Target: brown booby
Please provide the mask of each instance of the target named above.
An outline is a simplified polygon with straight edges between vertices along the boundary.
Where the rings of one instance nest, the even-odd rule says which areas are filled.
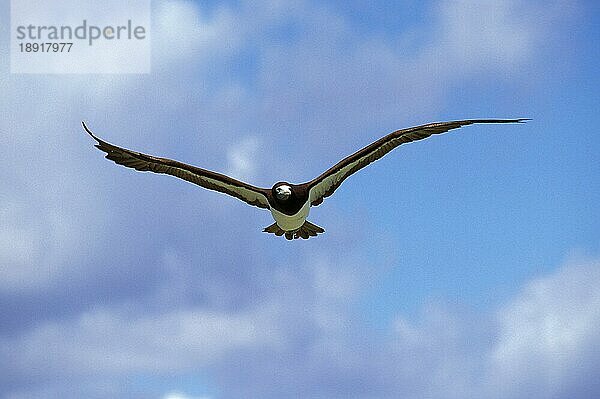
[[[262,230],[290,240],[300,238],[306,239],[324,232],[324,229],[307,221],[310,207],[319,205],[339,187],[344,180],[354,173],[382,157],[401,144],[423,139],[435,134],[443,133],[466,125],[490,123],[520,123],[529,119],[484,119],[466,120],[432,123],[394,131],[342,160],[311,181],[301,184],[293,184],[286,182],[278,182],[270,189],[256,187],[225,175],[169,159],[144,154],[113,145],[100,139],[82,122],[83,127],[88,134],[97,141],[96,147],[106,153],[106,158],[118,164],[138,170],[172,175],[203,187],[233,196],[251,205],[270,210],[275,222]]]

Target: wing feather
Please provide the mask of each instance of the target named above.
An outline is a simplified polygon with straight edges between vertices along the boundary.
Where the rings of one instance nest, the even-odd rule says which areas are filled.
[[[227,194],[237,198],[251,205],[267,209],[269,205],[267,197],[269,190],[253,186],[225,175],[200,168],[169,159],[156,157],[116,146],[100,139],[91,132],[83,121],[84,130],[97,141],[96,147],[106,153],[106,158],[120,165],[138,170],[171,175],[177,177],[205,188]]]
[[[341,184],[349,176],[373,162],[381,158],[395,148],[402,144],[423,139],[435,134],[440,134],[467,125],[479,123],[517,123],[525,121],[529,119],[480,119],[478,120],[466,120],[434,123],[403,129],[393,132],[345,158],[336,164],[319,176],[306,184],[309,188],[309,198],[313,206],[319,205],[325,198],[331,195]]]

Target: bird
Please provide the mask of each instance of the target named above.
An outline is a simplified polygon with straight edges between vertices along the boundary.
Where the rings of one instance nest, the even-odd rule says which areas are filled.
[[[476,124],[521,123],[531,119],[525,118],[516,119],[473,119],[430,123],[394,131],[341,160],[314,179],[302,184],[294,184],[284,181],[277,182],[270,188],[260,188],[222,174],[166,158],[149,155],[113,145],[99,138],[82,122],[83,129],[98,143],[94,146],[106,153],[105,158],[123,166],[137,170],[172,175],[205,188],[227,194],[243,201],[250,205],[269,210],[275,222],[262,230],[277,236],[284,236],[287,240],[311,238],[326,232],[323,228],[312,223],[307,220],[311,207],[320,205],[324,199],[332,195],[337,188],[351,175],[382,157],[400,145],[450,131],[464,126]]]

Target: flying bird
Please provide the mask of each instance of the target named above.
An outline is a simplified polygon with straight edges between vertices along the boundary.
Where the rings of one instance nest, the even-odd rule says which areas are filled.
[[[320,205],[326,197],[331,196],[344,180],[356,172],[382,157],[401,144],[419,140],[454,129],[473,124],[504,123],[520,123],[529,119],[484,119],[466,120],[432,123],[395,131],[376,141],[340,161],[311,181],[301,184],[294,184],[286,182],[276,182],[271,189],[256,187],[225,175],[169,159],[152,156],[113,145],[100,139],[82,122],[83,127],[90,136],[97,141],[96,147],[106,153],[106,158],[118,164],[141,171],[148,171],[171,175],[196,184],[204,188],[221,192],[235,197],[253,206],[270,210],[275,222],[262,231],[289,239],[306,239],[324,232],[323,228],[311,223],[307,219],[311,207]]]

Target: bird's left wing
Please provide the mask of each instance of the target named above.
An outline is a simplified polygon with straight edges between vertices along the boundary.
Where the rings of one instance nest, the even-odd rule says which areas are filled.
[[[97,141],[96,147],[106,153],[106,158],[118,164],[141,171],[150,171],[156,173],[168,174],[198,185],[204,188],[221,192],[235,197],[251,205],[266,209],[270,208],[267,197],[269,193],[268,189],[259,188],[219,173],[214,172],[169,159],[156,157],[122,148],[101,140],[90,131],[83,121],[84,130]]]
[[[325,198],[331,195],[342,183],[349,176],[373,162],[379,159],[398,146],[402,144],[423,139],[435,134],[438,134],[467,125],[479,123],[516,123],[525,121],[528,119],[481,119],[477,120],[467,120],[433,123],[400,130],[393,132],[340,161],[315,179],[305,184],[309,190],[309,200],[313,206],[319,205]]]

